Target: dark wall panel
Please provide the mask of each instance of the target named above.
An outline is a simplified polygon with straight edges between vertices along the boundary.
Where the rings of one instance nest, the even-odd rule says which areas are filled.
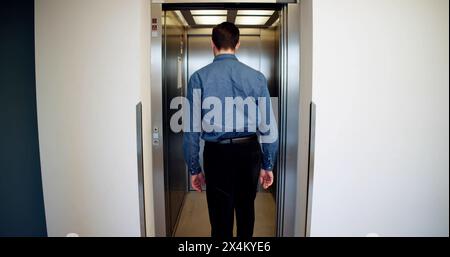
[[[0,2],[0,236],[47,236],[41,177],[38,136],[36,102],[34,42],[34,0],[8,0]]]

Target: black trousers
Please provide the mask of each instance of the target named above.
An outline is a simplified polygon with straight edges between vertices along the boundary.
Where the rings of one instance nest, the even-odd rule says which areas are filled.
[[[259,175],[261,164],[261,149],[256,137],[251,142],[227,144],[221,144],[209,142],[205,142],[204,155],[204,168],[206,183],[206,189],[208,208],[211,226],[211,237],[218,239],[228,239],[233,237],[234,214],[236,214],[237,228],[237,237],[243,239],[250,239],[253,235],[255,216],[254,202],[256,195]]]

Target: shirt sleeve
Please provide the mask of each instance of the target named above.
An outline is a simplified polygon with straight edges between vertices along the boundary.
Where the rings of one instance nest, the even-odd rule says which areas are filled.
[[[184,115],[190,120],[188,121],[184,121],[184,124],[189,124],[184,127],[183,145],[184,157],[188,168],[188,172],[192,175],[196,175],[202,172],[202,170],[199,161],[200,141],[201,131],[201,117],[193,117],[198,116],[201,111],[201,82],[196,73],[194,73],[191,77],[188,84],[187,93],[187,98],[189,105],[185,110],[189,112]]]
[[[258,107],[260,114],[260,118],[258,122],[258,134],[260,141],[263,156],[262,161],[262,168],[267,171],[273,171],[277,157],[278,149],[278,131],[277,122],[275,118],[274,112],[271,99],[269,92],[266,78],[262,74],[260,79],[262,88],[261,96],[258,100]]]

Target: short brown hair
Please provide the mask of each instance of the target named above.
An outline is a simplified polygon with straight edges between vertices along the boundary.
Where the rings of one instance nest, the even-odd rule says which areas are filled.
[[[212,37],[213,42],[218,49],[235,49],[239,41],[240,33],[239,29],[236,26],[236,25],[230,22],[223,22],[213,28]]]

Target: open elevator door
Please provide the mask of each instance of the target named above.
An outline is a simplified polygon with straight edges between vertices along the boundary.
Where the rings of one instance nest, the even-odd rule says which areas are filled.
[[[307,188],[301,188],[297,192],[297,176],[308,178],[303,174],[297,174],[299,101],[299,32],[298,28],[299,16],[298,4],[256,3],[230,3],[232,2],[210,4],[194,3],[172,3],[178,1],[166,1],[166,4],[152,4],[152,89],[153,167],[153,180],[155,223],[155,235],[160,236],[171,236],[177,221],[178,216],[182,206],[184,195],[188,191],[187,174],[184,164],[181,145],[182,141],[182,133],[173,133],[169,131],[168,122],[174,111],[170,110],[168,99],[175,96],[183,96],[188,76],[187,61],[187,34],[184,27],[177,23],[169,10],[194,10],[215,9],[234,10],[234,16],[237,10],[279,10],[279,44],[277,52],[277,72],[274,79],[278,85],[278,106],[280,145],[279,155],[277,164],[276,191],[276,236],[284,236],[305,235],[306,227],[306,207],[298,209],[296,196],[307,198]],[[169,145],[179,145],[169,149]],[[295,230],[295,226],[300,227],[300,231]]]

